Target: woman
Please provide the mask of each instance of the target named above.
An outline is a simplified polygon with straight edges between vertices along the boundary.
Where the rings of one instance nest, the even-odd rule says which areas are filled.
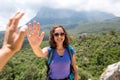
[[[69,38],[68,38],[67,32],[65,31],[65,29],[63,28],[63,26],[60,25],[54,25],[53,28],[51,29],[51,31],[50,31],[50,40],[49,41],[50,42],[50,47],[46,47],[42,49],[39,47],[44,37],[44,32],[43,32],[39,35],[39,32],[40,32],[40,24],[35,22],[35,21],[33,25],[35,27],[32,29],[32,24],[27,25],[29,26],[29,29],[30,30],[28,34],[28,40],[29,40],[29,42],[34,52],[38,57],[43,57],[45,58],[48,57],[48,54],[49,54],[49,49],[50,49],[50,47],[54,49],[54,56],[50,65],[50,75],[49,76],[50,76],[50,80],[69,80],[67,78],[70,72],[70,59],[69,59],[68,51],[66,50],[66,47],[69,45]],[[76,68],[76,56],[75,56],[75,51],[74,51],[74,48],[73,51],[72,51],[73,53],[72,52],[73,56],[72,56],[72,66],[73,66],[74,70],[75,73],[74,74],[75,74],[75,77],[74,80],[78,80],[78,73],[77,73],[77,68]]]

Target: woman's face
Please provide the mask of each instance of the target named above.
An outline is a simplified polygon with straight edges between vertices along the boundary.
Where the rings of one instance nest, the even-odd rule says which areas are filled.
[[[58,27],[60,28],[56,28],[54,34],[53,32],[54,38],[54,39],[57,45],[60,44],[62,44],[62,46],[65,39],[65,34],[62,28]]]

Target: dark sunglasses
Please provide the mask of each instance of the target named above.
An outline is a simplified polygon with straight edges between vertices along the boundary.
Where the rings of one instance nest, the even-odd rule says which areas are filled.
[[[66,34],[64,33],[54,33],[54,36],[58,37],[60,34],[60,36],[64,36]]]

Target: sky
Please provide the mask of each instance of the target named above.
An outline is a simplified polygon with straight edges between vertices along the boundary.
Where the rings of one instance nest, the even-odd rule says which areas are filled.
[[[42,7],[47,7],[59,9],[70,9],[78,11],[89,11],[94,10],[106,12],[110,13],[116,16],[120,17],[120,0],[11,0],[13,1],[9,0],[0,0],[0,31],[5,30],[6,26],[7,22],[8,24],[9,19],[16,11],[20,10],[24,12],[25,14],[21,20],[20,21],[19,26],[22,26],[30,20],[37,14],[38,10]]]

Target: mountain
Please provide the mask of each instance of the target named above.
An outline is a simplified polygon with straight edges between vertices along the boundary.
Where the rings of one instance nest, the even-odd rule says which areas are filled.
[[[1,40],[4,36],[5,31],[4,33],[4,31],[0,31],[0,38]]]
[[[77,35],[75,34],[85,33],[93,33],[106,32],[114,30],[115,31],[120,31],[120,17],[116,17],[116,18],[106,20],[99,22],[80,22],[75,24],[71,26],[71,24],[69,25],[70,24],[64,26],[67,26],[67,30],[70,32],[73,32],[71,33]]]
[[[95,11],[85,12],[87,11],[77,11],[66,9],[59,9],[45,8],[41,8],[38,12],[35,17],[31,19],[28,23],[31,22],[32,24],[35,19],[36,21],[41,23],[41,29],[47,32],[48,30],[49,32],[50,27],[49,25],[57,23],[60,24],[65,25],[65,28],[71,31],[75,34],[83,32],[98,32],[102,30],[107,30],[109,28],[113,28],[111,27],[118,28],[119,28],[120,22],[120,17],[117,17],[111,14],[103,12]],[[0,38],[2,39],[4,35],[4,30],[2,33],[0,30]],[[47,29],[46,27],[47,25]]]
[[[84,22],[96,22],[105,20],[115,18],[115,16],[109,13],[102,12],[98,11],[88,11],[90,12],[84,11],[76,11],[68,9],[56,9],[48,8],[44,7],[46,8],[41,8],[38,12],[35,17],[31,19],[28,23],[31,22],[33,22],[35,19],[36,21],[41,23],[41,25],[46,25],[58,23],[61,24],[67,24],[71,23]]]

